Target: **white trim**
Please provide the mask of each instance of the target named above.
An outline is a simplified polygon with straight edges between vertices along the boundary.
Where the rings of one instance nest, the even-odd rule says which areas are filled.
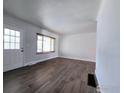
[[[59,56],[59,57],[71,59],[78,60],[86,61],[93,62],[94,62],[95,64],[96,60],[84,58],[77,58],[71,57]]]
[[[12,70],[19,68],[27,66],[29,66],[42,62],[50,59],[57,58],[59,56],[56,56],[52,57],[44,59],[33,61],[25,63],[27,62],[25,62],[23,66],[15,66],[16,65],[9,66],[4,66],[3,71],[4,72]],[[16,68],[12,69],[14,67],[13,66]]]
[[[33,61],[29,62],[25,62],[24,65],[25,66],[29,66],[42,62],[50,59],[57,58],[59,56],[55,56],[53,57],[52,57],[44,59]]]
[[[83,61],[95,62],[95,60],[91,60],[91,59],[80,59],[81,58],[65,57],[65,56],[54,56],[55,57],[45,58],[45,59],[40,59],[40,60],[31,61],[31,62],[24,62],[24,65],[22,67],[24,67],[24,66],[31,66],[31,65],[37,64],[37,63],[40,63],[40,62],[46,61],[46,60],[53,59],[53,58],[62,57],[62,58],[74,59],[74,60],[82,60]],[[8,70],[7,71],[9,71],[10,69],[8,68]],[[5,70],[4,71],[5,72]],[[18,67],[17,68],[18,68]],[[11,70],[12,70],[12,69]]]

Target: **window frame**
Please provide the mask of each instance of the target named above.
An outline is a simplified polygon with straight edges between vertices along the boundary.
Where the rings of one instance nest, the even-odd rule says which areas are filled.
[[[36,48],[37,48],[36,50],[36,54],[41,54],[54,53],[55,51],[55,44],[56,38],[46,35],[40,33],[36,33],[36,42],[38,43],[38,35],[41,36],[42,36],[42,52],[38,52],[37,49],[38,51],[38,45],[37,47],[38,44],[36,44]],[[50,37],[48,38],[54,39],[54,51],[43,52],[43,43],[44,37]],[[51,47],[51,46],[50,45],[50,47]]]

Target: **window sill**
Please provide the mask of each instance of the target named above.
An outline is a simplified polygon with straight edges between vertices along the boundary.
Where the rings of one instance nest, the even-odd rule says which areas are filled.
[[[54,53],[56,51],[52,51],[48,52],[38,52],[35,54],[47,54]]]

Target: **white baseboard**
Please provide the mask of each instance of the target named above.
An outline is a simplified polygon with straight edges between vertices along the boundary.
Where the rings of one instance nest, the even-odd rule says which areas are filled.
[[[24,66],[28,66],[36,64],[44,61],[58,57],[59,56],[56,56],[52,57],[39,60],[29,62],[25,62],[24,65]]]
[[[92,62],[96,62],[96,60],[84,58],[77,58],[71,57],[59,56],[59,57],[72,59],[79,60]]]
[[[40,62],[41,62],[51,59],[58,57],[67,58],[71,59],[80,60],[92,62],[95,62],[95,60],[87,59],[83,59],[70,57],[60,56],[54,56],[56,57],[52,57],[44,59],[34,61],[28,62],[26,63],[25,61],[24,66],[28,66],[36,64]]]
[[[15,64],[14,65],[10,65],[4,66],[3,71],[4,72],[8,71],[19,68],[26,66],[30,66],[44,61],[58,57],[59,56],[56,56],[52,57],[39,60],[29,62],[25,62],[24,64],[19,66]]]
[[[83,59],[70,57],[60,56],[55,56],[53,57],[47,58],[33,61],[29,62],[24,62],[23,66],[21,66],[21,67],[33,65],[47,60],[59,57],[72,59],[79,60],[87,61],[91,62],[95,62],[95,60],[87,59]],[[7,71],[12,70],[12,69],[7,68]],[[5,69],[4,72],[6,71]],[[17,68],[18,68],[18,67],[17,66]]]

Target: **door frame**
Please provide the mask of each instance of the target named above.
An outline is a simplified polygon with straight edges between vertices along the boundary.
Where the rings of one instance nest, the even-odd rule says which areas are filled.
[[[19,27],[6,24],[3,23],[3,54],[4,52],[4,28],[6,28],[11,29],[16,31],[20,31],[20,37],[21,35],[20,40],[20,52],[22,47],[23,49],[24,50],[24,30],[20,29]],[[6,66],[4,70],[4,63],[3,65],[3,72],[4,72],[15,69],[19,68],[24,66],[24,51],[22,53],[22,66],[18,67],[10,68],[6,68]],[[2,61],[4,62],[4,60]]]

